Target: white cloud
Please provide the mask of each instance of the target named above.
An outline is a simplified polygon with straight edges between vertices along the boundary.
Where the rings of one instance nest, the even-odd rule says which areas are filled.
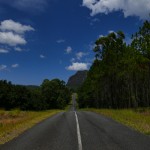
[[[0,53],[9,53],[9,51],[5,49],[0,48]]]
[[[75,71],[84,70],[88,70],[89,63],[85,63],[73,62],[72,65],[71,65],[65,68],[68,70]]]
[[[68,46],[65,51],[66,51],[67,55],[68,54],[72,52],[72,48],[69,46]]]
[[[77,52],[79,53],[76,53],[76,56],[79,61],[83,56],[85,56],[89,54],[87,53],[81,52]]]
[[[6,70],[7,66],[2,64],[1,66],[0,64],[0,71],[5,70]]]
[[[95,23],[101,21],[97,18],[95,18],[91,20],[90,25],[94,25]]]
[[[5,20],[1,22],[0,29],[3,31],[14,31],[14,32],[19,34],[23,34],[27,31],[34,31],[34,27],[33,29],[30,25],[22,25],[21,23],[13,21],[14,20]]]
[[[26,41],[21,35],[15,34],[12,32],[0,32],[0,43],[2,44],[6,44],[10,46],[23,45],[25,45],[27,42]]]
[[[24,51],[19,47],[15,47],[14,50],[19,52]]]
[[[99,13],[102,13],[106,14],[110,13],[114,11],[118,11],[121,10],[124,14],[125,17],[132,16],[137,16],[141,18],[139,19],[145,19],[149,18],[150,8],[150,0],[83,0],[83,6],[87,7],[88,8],[92,11],[91,14],[91,16],[93,16]]]
[[[117,33],[115,31],[111,30],[108,31],[109,35],[111,33]]]
[[[30,31],[34,31],[34,27],[33,29],[30,25],[22,25],[21,23],[13,21],[14,20],[5,20],[0,23],[0,44],[11,46],[23,45],[27,44],[27,42],[24,35],[26,33],[24,32]],[[15,51],[22,51],[22,49],[18,47],[14,47]]]
[[[19,64],[14,64],[10,67],[15,68],[19,67]]]
[[[95,43],[91,41],[88,46],[88,49],[93,51],[94,47],[95,47]]]
[[[109,29],[108,34],[115,33],[117,36],[117,33],[115,31],[111,30],[110,31]],[[99,38],[106,37],[107,35],[100,34],[98,37]],[[94,48],[96,46],[94,43]]]
[[[45,56],[41,54],[40,57],[40,58],[44,59],[45,57]]]
[[[91,20],[93,21],[91,22],[97,22],[101,21],[97,18],[95,18]]]
[[[71,62],[75,62],[75,58],[71,58],[70,62],[71,60]]]
[[[63,39],[58,39],[60,40],[55,41],[60,44],[60,43],[64,43],[66,41]]]
[[[105,36],[101,34],[98,36],[100,38]]]

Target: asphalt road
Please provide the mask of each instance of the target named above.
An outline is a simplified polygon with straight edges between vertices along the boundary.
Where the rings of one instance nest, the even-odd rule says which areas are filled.
[[[21,135],[15,139],[9,142],[4,145],[0,146],[0,150],[150,150],[150,137],[141,134],[112,120],[101,115],[96,114],[91,112],[86,112],[82,111],[78,112],[75,112],[75,107],[76,103],[75,100],[75,96],[73,96],[73,104],[70,111],[60,113],[38,124]]]

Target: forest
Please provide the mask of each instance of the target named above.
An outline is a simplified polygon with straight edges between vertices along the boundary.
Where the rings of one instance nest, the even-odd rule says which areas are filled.
[[[136,33],[132,35],[130,44],[125,43],[125,34],[121,31],[111,33],[106,36],[100,38],[96,40],[95,45],[94,51],[95,55],[95,60],[91,67],[89,71],[86,79],[84,83],[78,91],[78,102],[80,108],[90,107],[97,108],[116,108],[114,109],[123,108],[150,107],[150,22],[146,20]]]
[[[0,83],[0,108],[2,108],[8,110],[18,108],[16,109],[25,110],[34,110],[39,111],[39,110],[58,109],[64,109],[66,105],[70,102],[71,97],[71,93],[69,89],[66,86],[65,82],[58,79],[55,79],[51,80],[45,79],[41,85],[39,86],[41,87],[30,87],[19,85],[13,85],[12,83],[5,80],[1,80]]]
[[[77,92],[78,94],[78,103],[80,108],[90,107],[97,108],[129,108],[146,107],[150,107],[150,22],[146,20],[136,33],[132,35],[130,44],[125,43],[125,34],[121,31],[109,33],[107,36],[103,36],[96,40],[95,45],[94,51],[95,55],[95,60],[87,74],[87,78]],[[18,108],[22,110],[38,110],[59,109],[63,109],[67,106],[71,99],[71,90],[66,86],[65,82],[58,79],[48,80],[46,78],[40,86],[35,88],[31,88],[24,86],[19,85],[15,85],[5,80],[0,80],[0,108],[3,108],[7,110]]]

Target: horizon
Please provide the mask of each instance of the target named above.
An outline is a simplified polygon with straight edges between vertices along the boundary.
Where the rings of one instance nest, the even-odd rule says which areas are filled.
[[[27,86],[39,86],[37,87],[41,86],[41,85],[45,79],[43,79],[39,85],[33,84],[15,84],[11,81],[7,80],[7,82],[10,82],[14,85]],[[78,71],[77,71],[72,75],[69,77],[68,78],[67,82],[66,80],[65,82],[66,86],[70,78],[78,73],[79,72],[88,71],[90,70],[80,70]],[[62,80],[58,78],[54,78],[50,80],[58,79],[60,80]],[[5,81],[5,79],[1,79],[0,81]],[[49,80],[51,79],[47,79]],[[62,81],[64,81],[63,79]]]

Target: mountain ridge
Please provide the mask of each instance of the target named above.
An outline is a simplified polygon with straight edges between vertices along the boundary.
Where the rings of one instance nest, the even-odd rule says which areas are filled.
[[[78,71],[73,75],[70,77],[69,78],[67,84],[68,87],[75,90],[79,88],[83,83],[85,80],[87,76],[88,70],[84,70],[82,71]]]

